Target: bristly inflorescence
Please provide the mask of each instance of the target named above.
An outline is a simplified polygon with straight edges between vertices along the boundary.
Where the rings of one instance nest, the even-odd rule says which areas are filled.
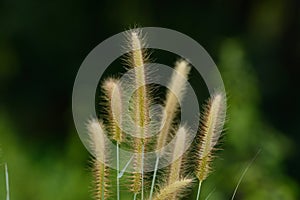
[[[199,199],[201,184],[209,175],[214,149],[221,134],[225,116],[226,105],[225,98],[225,94],[217,92],[212,96],[204,108],[204,112],[201,121],[201,127],[197,137],[199,142],[196,146],[191,148],[196,152],[197,165],[193,175],[186,176],[185,170],[188,166],[188,162],[183,162],[186,148],[186,142],[191,140],[190,129],[187,125],[179,125],[176,121],[180,112],[180,105],[184,100],[184,96],[186,92],[187,81],[191,68],[190,64],[185,59],[179,59],[175,64],[174,71],[170,80],[163,107],[163,111],[162,122],[157,136],[149,138],[151,119],[149,116],[151,104],[153,100],[147,81],[149,79],[147,71],[149,56],[142,34],[138,29],[134,29],[127,32],[126,36],[129,50],[130,50],[126,58],[126,62],[130,70],[134,71],[134,77],[131,84],[135,89],[134,93],[130,99],[130,109],[124,107],[124,95],[119,83],[121,81],[117,78],[109,78],[104,81],[101,87],[105,96],[106,103],[103,107],[108,115],[101,121],[94,119],[90,120],[87,127],[89,134],[91,148],[94,156],[93,163],[94,161],[93,169],[95,180],[95,194],[94,196],[96,200],[113,199],[120,199],[120,180],[122,177],[119,164],[120,160],[119,149],[122,145],[128,145],[129,141],[126,138],[126,132],[122,128],[125,122],[123,116],[130,116],[136,124],[130,126],[130,130],[134,136],[130,144],[135,154],[132,159],[133,165],[133,172],[129,174],[130,184],[126,184],[132,193],[134,199],[164,200],[169,199],[171,200],[180,199],[188,193],[194,182],[196,177],[199,181],[199,187],[197,199]],[[115,173],[109,173],[112,169],[108,168],[105,163],[112,154],[107,150],[106,137],[113,141],[117,145],[116,154],[117,156],[116,161],[117,165],[116,176],[116,195],[112,195],[110,191],[114,191],[109,175]],[[150,191],[145,191],[146,179],[149,180],[149,177],[145,178],[144,170],[145,166],[145,159],[143,154],[149,150],[154,150],[156,156],[155,167],[151,176],[152,182]],[[159,177],[156,178],[159,164],[162,157],[168,155],[173,161],[166,171],[167,173],[163,178]],[[163,149],[170,140],[175,140],[171,147],[171,152],[165,152]]]
[[[92,119],[88,122],[87,127],[89,132],[90,140],[90,145],[94,155],[93,162],[94,186],[95,184],[94,192],[94,196],[95,200],[100,200],[107,199],[109,196],[109,180],[108,178],[109,174],[109,170],[107,166],[105,165],[105,161],[109,155],[109,153],[107,150],[104,137],[104,126],[102,122],[98,122],[98,120],[94,119]]]
[[[172,199],[174,198],[174,194],[178,194],[177,195],[184,193],[187,188],[190,187],[193,181],[193,179],[189,179],[185,178],[185,179],[178,180],[172,183],[166,185],[160,188],[159,192],[155,195],[153,199],[156,200],[161,200]]]
[[[107,109],[109,121],[108,127],[110,131],[110,135],[111,135],[113,140],[117,142],[119,144],[121,144],[123,140],[123,136],[121,124],[122,124],[122,113],[123,109],[122,102],[122,97],[121,90],[118,84],[118,80],[117,80],[113,78],[108,78],[110,79],[105,80],[102,87],[103,87],[104,93],[108,104],[106,109]]]
[[[200,142],[198,148],[198,153],[197,155],[198,159],[198,163],[196,173],[197,178],[201,181],[205,180],[209,174],[210,170],[210,165],[212,161],[214,149],[220,137],[222,130],[224,122],[225,109],[224,100],[224,94],[218,93],[211,97],[208,102],[204,107],[204,110],[202,118],[200,132],[199,136]]]
[[[175,67],[175,71],[174,71],[170,82],[168,86],[169,89],[166,95],[166,99],[164,109],[164,114],[163,119],[164,123],[162,125],[160,134],[158,136],[157,141],[157,145],[156,149],[158,150],[158,154],[160,154],[161,149],[164,147],[167,140],[167,138],[172,130],[173,126],[173,122],[175,117],[178,112],[178,108],[183,98],[185,92],[186,84],[186,80],[188,76],[190,69],[189,65],[185,60],[181,60],[176,62]]]
[[[208,176],[211,171],[211,163],[214,157],[213,153],[216,145],[220,137],[222,132],[225,119],[226,108],[225,105],[225,94],[218,92],[212,96],[204,107],[204,109],[201,121],[201,126],[199,136],[200,141],[197,148],[197,157],[196,176],[199,181],[199,185],[198,189],[197,200],[200,198],[200,192],[202,183]]]

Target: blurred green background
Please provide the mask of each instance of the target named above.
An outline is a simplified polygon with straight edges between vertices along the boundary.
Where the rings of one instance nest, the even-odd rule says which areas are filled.
[[[267,0],[263,1],[215,0],[202,2],[198,1],[160,1],[156,0],[132,1],[106,1],[80,0],[74,1],[0,0],[0,132],[1,164],[7,162],[9,167],[11,194],[12,200],[76,200],[91,199],[91,176],[89,166],[89,155],[81,143],[75,129],[72,118],[71,103],[72,88],[78,68],[87,54],[101,41],[134,25],[163,27],[173,29],[188,35],[197,41],[206,49],[217,64],[222,74],[229,97],[229,120],[222,147],[224,151],[220,152],[214,166],[214,174],[204,183],[203,198],[214,190],[210,199],[229,199],[242,171],[260,148],[261,152],[243,180],[238,192],[236,199],[256,200],[261,199],[291,200],[300,198],[300,159],[298,147],[300,140],[300,105],[299,85],[300,49],[300,0]],[[0,164],[0,199],[5,199],[4,167]]]

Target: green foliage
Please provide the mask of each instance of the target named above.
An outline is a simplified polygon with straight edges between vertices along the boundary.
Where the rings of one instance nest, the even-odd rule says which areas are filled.
[[[14,127],[15,123],[12,122],[7,115],[2,112],[0,118],[0,138],[3,155],[3,160],[9,164],[10,179],[11,199],[46,200],[51,200],[55,199],[62,200],[70,199],[77,200],[88,199],[89,195],[89,186],[90,178],[87,169],[87,163],[81,159],[87,157],[79,155],[86,151],[81,145],[79,139],[71,139],[70,148],[53,150],[55,149],[43,149],[43,154],[36,157],[35,156],[40,149],[30,146],[30,142],[26,141],[19,141],[16,136],[16,130]],[[1,174],[0,191],[0,199],[5,199],[3,176]],[[76,137],[77,136],[75,132],[73,132],[72,137]],[[4,169],[1,165],[0,169],[4,174]]]

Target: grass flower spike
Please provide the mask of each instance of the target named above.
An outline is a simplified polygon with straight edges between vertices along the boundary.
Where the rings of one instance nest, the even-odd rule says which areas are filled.
[[[110,78],[104,82],[103,87],[108,103],[107,107],[109,115],[109,119],[110,125],[109,123],[110,132],[112,136],[113,140],[117,142],[116,146],[117,146],[116,152],[117,156],[117,200],[121,199],[120,198],[120,179],[119,175],[120,171],[119,146],[123,139],[121,126],[122,128],[122,107],[121,92],[120,88],[116,79]]]
[[[121,91],[119,87],[118,82],[116,79],[110,78],[104,82],[103,86],[104,92],[106,96],[108,104],[107,106],[109,117],[109,123],[110,134],[112,135],[112,139],[116,141],[120,145],[123,139],[121,126],[122,124],[122,108]]]
[[[170,169],[168,181],[169,183],[173,183],[178,180],[179,180],[180,176],[180,170],[182,163],[182,156],[180,155],[183,155],[185,146],[186,138],[188,137],[187,133],[187,129],[184,127],[180,127],[176,135],[173,153],[172,155],[173,159],[173,163],[171,164]],[[174,159],[177,158],[176,160]]]
[[[164,124],[162,124],[161,132],[160,133],[158,137],[157,144],[157,146],[158,154],[162,153],[159,151],[164,147],[168,137],[172,129],[172,124],[175,117],[177,113],[179,105],[183,98],[186,86],[186,82],[190,69],[187,62],[185,60],[181,60],[176,62],[175,70],[173,74],[170,82],[168,86],[169,90],[167,94],[165,105],[165,109]]]
[[[168,137],[170,136],[173,128],[173,121],[178,111],[179,104],[183,98],[186,86],[186,82],[190,69],[189,65],[186,61],[182,59],[182,60],[176,62],[175,69],[173,73],[172,77],[168,85],[169,90],[166,96],[166,98],[164,110],[164,114],[163,118],[164,118],[160,133],[158,135],[156,148],[157,152],[157,156],[152,182],[150,193],[150,200],[153,194],[156,176],[158,166],[160,157],[162,153],[161,149],[164,147]]]
[[[225,119],[225,112],[226,110],[225,105],[224,94],[220,93],[214,94],[208,102],[208,104],[204,107],[204,111],[202,119],[202,127],[200,131],[200,143],[198,149],[198,154],[197,156],[198,162],[196,170],[196,176],[199,180],[199,184],[197,198],[198,200],[200,196],[201,183],[207,178],[210,172],[210,165],[212,161],[214,148],[217,143],[222,131],[223,126]]]
[[[166,185],[166,186],[161,188],[159,193],[156,194],[153,199],[156,200],[166,200],[172,198],[176,193],[179,194],[184,193],[184,191],[187,187],[191,186],[193,180],[191,179],[184,179],[176,181],[174,183]]]
[[[137,155],[134,161],[135,172],[132,178],[132,185],[131,189],[134,193],[136,198],[137,194],[141,192],[141,199],[143,200],[144,192],[144,175],[143,171],[144,167],[144,157],[145,139],[144,139],[147,134],[147,127],[149,124],[149,96],[146,84],[145,66],[146,54],[143,49],[144,48],[140,34],[137,30],[130,32],[129,45],[132,51],[129,63],[131,63],[131,67],[133,67],[135,72],[136,92],[134,99],[134,103],[135,111],[134,117],[136,124],[136,136],[134,144],[135,152]]]
[[[168,184],[170,185],[174,183],[180,179],[181,172],[182,162],[183,157],[180,155],[183,155],[185,147],[186,138],[188,137],[188,132],[186,128],[184,127],[180,127],[176,135],[175,144],[173,150],[173,162],[170,167],[170,170],[168,180]],[[177,192],[175,192],[174,191],[173,196],[171,199],[176,199]],[[174,159],[177,158],[176,160]]]
[[[98,122],[99,121],[95,119],[91,119],[88,123],[87,127],[89,132],[91,148],[95,156],[93,163],[94,180],[95,188],[95,192],[94,196],[96,200],[102,200],[107,199],[109,195],[108,188],[109,187],[108,182],[108,169],[105,165],[104,162],[108,154],[105,147],[104,133],[103,124]]]

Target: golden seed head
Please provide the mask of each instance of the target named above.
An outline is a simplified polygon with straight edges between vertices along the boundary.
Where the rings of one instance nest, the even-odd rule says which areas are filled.
[[[222,131],[223,126],[225,119],[225,114],[226,110],[225,105],[225,95],[221,93],[217,93],[212,96],[208,103],[204,108],[204,111],[202,119],[202,127],[200,131],[200,143],[198,149],[198,163],[196,171],[196,175],[199,180],[202,181],[206,179],[210,172],[210,165],[212,161],[214,148],[217,143]]]
[[[89,133],[91,149],[93,154],[97,160],[104,162],[105,158],[105,142],[104,133],[105,135],[103,128],[104,126],[102,122],[100,122],[96,119],[90,119],[87,125],[88,133]]]
[[[108,101],[108,106],[109,120],[110,118],[109,123],[110,133],[115,141],[116,141],[120,144],[121,143],[123,138],[122,129],[122,117],[123,115],[121,90],[117,80],[112,78],[111,78],[109,79],[108,79],[104,82],[103,87],[105,93]]]
[[[186,179],[188,178],[180,180],[173,182],[175,183],[169,184],[161,188],[158,193],[154,196],[153,200],[165,200],[170,198],[173,197],[174,193],[181,194],[185,192],[186,188],[190,186],[192,184],[193,180],[194,179]]]
[[[158,152],[159,153],[160,153],[160,149],[164,147],[168,137],[170,135],[173,125],[173,121],[177,114],[179,105],[182,101],[187,82],[188,75],[190,70],[190,68],[188,64],[185,60],[181,60],[176,62],[175,70],[172,75],[171,79],[168,85],[169,91],[167,92],[164,111],[164,118],[160,133],[158,137],[156,150],[157,148]]]

